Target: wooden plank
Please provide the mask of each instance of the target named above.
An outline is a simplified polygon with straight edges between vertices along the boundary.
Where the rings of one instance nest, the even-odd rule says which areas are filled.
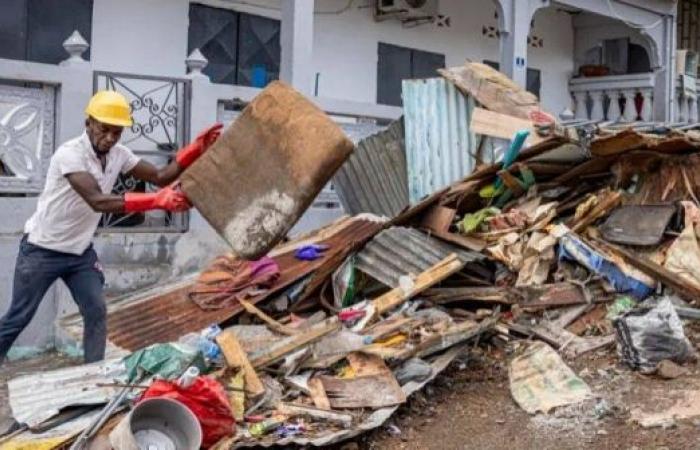
[[[236,367],[243,370],[245,377],[245,386],[247,391],[254,397],[265,393],[265,388],[250,362],[246,353],[243,349],[235,334],[231,331],[224,331],[216,337],[217,343],[221,349],[227,364],[230,367]]]
[[[485,241],[471,236],[464,236],[456,233],[437,231],[432,231],[433,236],[471,251],[480,252],[486,248],[487,244]]]
[[[298,333],[298,330],[293,329],[282,324],[273,319],[251,303],[247,301],[242,299],[238,299],[238,301],[248,313],[253,314],[268,325],[270,329],[284,335],[294,335]]]
[[[511,140],[518,131],[525,130],[531,131],[526,141],[526,146],[536,145],[546,139],[546,137],[539,136],[533,125],[532,121],[528,119],[524,119],[510,115],[487,110],[483,108],[477,107],[473,109],[471,124],[471,131],[475,133],[488,136],[502,139]]]
[[[460,260],[455,253],[450,255],[416,277],[413,281],[413,286],[409,289],[404,290],[400,287],[395,288],[383,295],[372,300],[375,315],[384,313],[400,305],[406,301],[429,287],[438,283],[464,267],[465,263]]]
[[[600,218],[607,214],[621,203],[622,197],[621,193],[617,190],[612,192],[607,192],[601,195],[598,202],[591,210],[578,220],[571,224],[570,228],[571,228],[573,232],[581,232],[599,218]]]
[[[449,81],[453,82],[460,91],[475,98],[480,104],[492,111],[508,114],[524,119],[530,119],[530,114],[541,110],[537,97],[524,89],[505,75],[489,66],[481,63],[467,62],[463,66],[443,69],[438,69],[438,73]]]
[[[349,428],[352,424],[353,416],[349,414],[323,410],[302,405],[297,404],[280,402],[277,406],[276,410],[285,415],[294,416],[306,416],[321,421],[339,424],[345,428]]]
[[[471,301],[488,303],[507,304],[514,304],[513,299],[508,290],[509,289],[493,286],[442,288],[437,288],[427,289],[423,294],[426,298],[435,303],[440,304],[447,304],[452,302],[465,301]]]
[[[600,239],[595,239],[595,242],[603,247],[604,249],[613,253],[624,259],[627,263],[661,283],[669,287],[678,295],[691,302],[696,302],[700,300],[700,286],[685,279],[680,277],[664,267],[644,257],[635,255],[622,248],[609,243]]]
[[[336,316],[328,319],[321,324],[313,327],[303,332],[284,339],[262,352],[256,353],[251,359],[252,366],[256,368],[261,368],[278,361],[294,351],[311,343],[330,333],[339,329],[341,325]]]
[[[392,374],[386,375],[360,376],[354,378],[342,379],[326,376],[320,377],[333,408],[379,408],[398,405],[405,402],[407,397]]]
[[[311,378],[308,382],[308,386],[311,398],[316,408],[323,410],[330,410],[331,408],[330,403],[322,383],[319,378]]]

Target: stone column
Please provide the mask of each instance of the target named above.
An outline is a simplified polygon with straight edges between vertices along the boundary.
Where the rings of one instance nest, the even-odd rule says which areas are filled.
[[[281,41],[281,59],[280,78],[291,85],[296,89],[306,95],[311,95],[313,82],[312,57],[314,12],[314,0],[282,0]]]
[[[500,54],[500,70],[511,78],[522,87],[526,87],[528,39],[532,18],[538,9],[550,6],[549,0],[495,0],[499,10]]]

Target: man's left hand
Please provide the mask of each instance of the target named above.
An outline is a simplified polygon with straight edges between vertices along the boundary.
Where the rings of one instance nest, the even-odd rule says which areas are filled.
[[[183,169],[188,167],[201,156],[201,154],[209,148],[218,138],[220,135],[224,124],[218,123],[201,132],[189,145],[188,145],[179,150],[176,155],[176,160],[179,166]]]

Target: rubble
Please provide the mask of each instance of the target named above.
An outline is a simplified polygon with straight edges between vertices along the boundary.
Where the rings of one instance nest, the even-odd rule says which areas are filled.
[[[445,187],[408,177],[403,139],[418,128],[417,115],[357,144],[357,150],[336,175],[342,201],[352,214],[310,234],[279,242],[310,199],[347,155],[342,152],[323,161],[303,160],[309,170],[324,169],[324,175],[289,186],[274,185],[295,195],[295,208],[273,212],[288,222],[261,231],[264,240],[245,243],[242,257],[276,246],[255,262],[223,254],[195,278],[114,301],[108,309],[109,337],[114,354],[127,355],[128,380],[84,367],[90,400],[70,388],[75,372],[50,372],[38,375],[64,391],[60,402],[39,408],[31,398],[32,379],[19,378],[9,383],[14,416],[29,429],[11,439],[31,440],[32,429],[57,415],[61,407],[87,404],[105,406],[105,414],[73,418],[70,439],[85,430],[74,446],[81,449],[91,436],[108,436],[105,423],[118,422],[117,410],[131,410],[156,387],[176,391],[188,399],[192,388],[179,377],[193,365],[202,371],[194,385],[215,383],[219,406],[228,404],[231,410],[218,412],[235,423],[206,445],[218,449],[295,444],[321,446],[343,441],[385,424],[397,408],[472,346],[490,346],[508,357],[511,397],[527,413],[573,410],[596,400],[596,386],[588,384],[571,368],[580,356],[618,345],[621,360],[634,369],[668,378],[679,376],[693,353],[682,319],[697,320],[700,291],[697,196],[700,141],[695,132],[664,129],[645,132],[593,124],[556,124],[531,96],[485,65],[467,63],[464,67],[445,70],[437,85],[446,85],[472,109],[471,130],[483,138],[511,138],[511,145],[495,163],[477,165],[471,173]],[[632,412],[632,419],[645,426],[667,422],[668,417],[698,415],[695,406],[679,401],[669,413]],[[252,220],[237,203],[223,217],[209,205],[219,231],[229,233],[224,222]],[[61,323],[69,335],[82,335],[75,316]],[[266,197],[268,185],[247,192],[254,197]],[[428,195],[410,205],[408,201],[427,188]],[[208,202],[205,190],[200,190],[195,204]],[[344,147],[345,140],[331,133],[336,146]],[[658,294],[666,299],[652,305],[647,303]],[[259,120],[243,112],[244,124]],[[238,122],[228,138],[243,132]],[[145,361],[156,353],[174,355]],[[291,161],[302,157],[288,148]],[[256,142],[252,137],[245,145],[249,151]],[[387,429],[402,432],[392,423]]]

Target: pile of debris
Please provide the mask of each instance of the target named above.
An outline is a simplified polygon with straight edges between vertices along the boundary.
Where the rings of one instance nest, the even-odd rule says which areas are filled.
[[[680,318],[700,318],[692,305],[700,296],[700,212],[696,195],[700,182],[700,137],[693,132],[653,127],[645,132],[590,124],[559,125],[538,107],[537,100],[485,65],[467,63],[464,67],[442,71],[444,78],[484,108],[470,108],[472,130],[483,138],[513,138],[497,163],[479,165],[469,174],[407,208],[410,179],[390,161],[406,164],[403,137],[413,133],[410,117],[361,142],[335,178],[347,210],[357,214],[277,246],[261,259],[249,262],[224,254],[196,278],[113,301],[108,314],[111,357],[107,362],[17,378],[8,383],[14,418],[24,427],[13,439],[15,443],[41,440],[74,448],[88,448],[98,442],[116,443],[160,439],[170,431],[151,416],[149,422],[162,436],[145,435],[136,424],[149,399],[172,398],[189,407],[201,425],[203,446],[217,449],[293,444],[321,446],[345,440],[383,424],[406,398],[437,376],[468,345],[486,344],[519,349],[509,366],[513,400],[531,414],[590,398],[591,390],[563,361],[615,343],[623,362],[648,374],[660,365],[683,364],[695,357]],[[81,321],[75,316],[61,322],[68,335],[81,336]],[[66,422],[46,431],[46,423],[63,416]]]

